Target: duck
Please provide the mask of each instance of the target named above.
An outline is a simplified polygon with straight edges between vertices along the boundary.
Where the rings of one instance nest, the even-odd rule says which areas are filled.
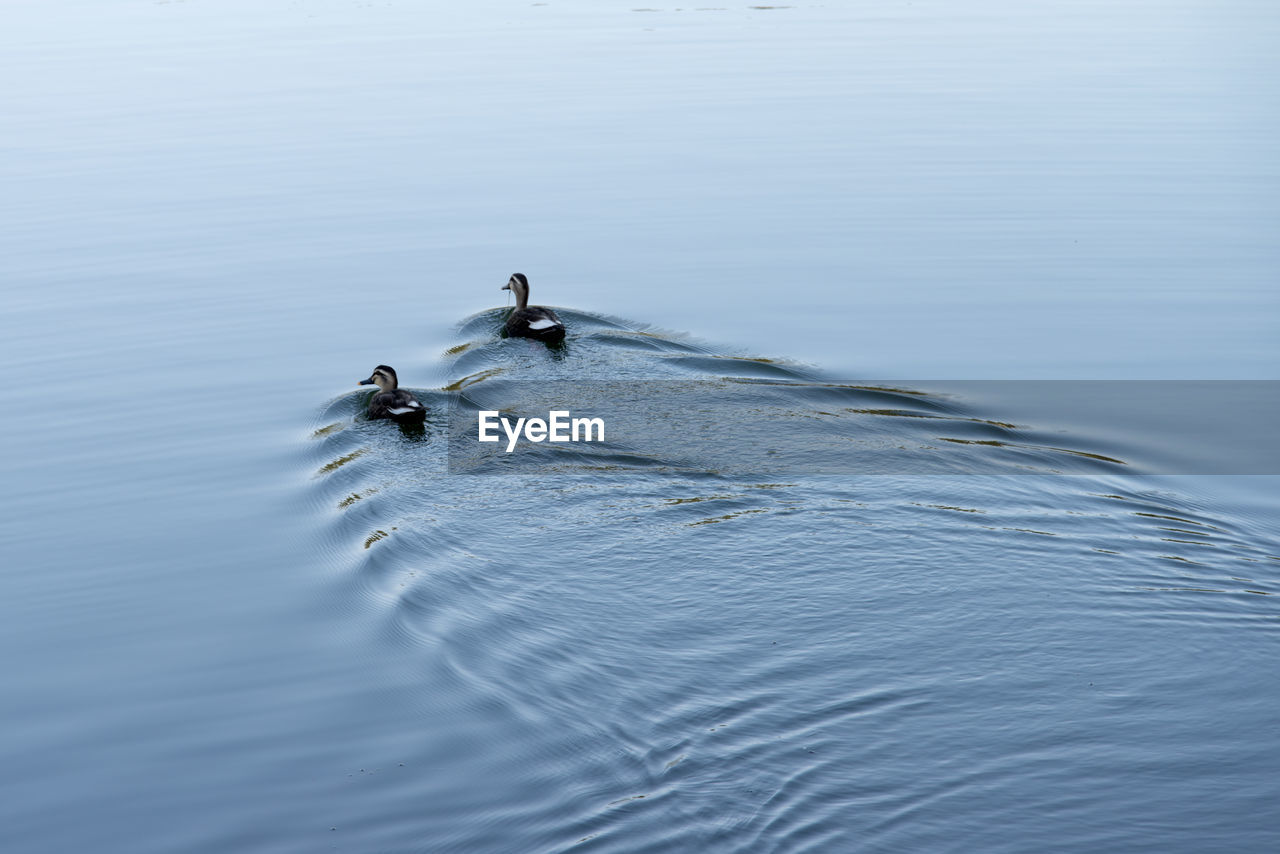
[[[504,330],[506,337],[524,337],[549,342],[557,342],[563,340],[566,331],[563,323],[554,311],[544,307],[527,305],[529,294],[528,278],[523,273],[515,273],[502,289],[512,291],[516,298],[517,304],[506,320]]]
[[[377,384],[379,391],[369,400],[368,413],[369,417],[374,419],[387,418],[398,421],[410,421],[424,419],[427,410],[410,392],[398,388],[398,379],[394,369],[385,365],[378,365],[369,378],[359,381],[359,385]]]

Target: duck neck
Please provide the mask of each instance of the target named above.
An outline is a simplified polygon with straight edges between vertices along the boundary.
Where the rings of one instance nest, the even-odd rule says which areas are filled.
[[[516,301],[516,309],[518,312],[527,308],[528,298],[528,290],[523,288],[518,289],[514,289]]]

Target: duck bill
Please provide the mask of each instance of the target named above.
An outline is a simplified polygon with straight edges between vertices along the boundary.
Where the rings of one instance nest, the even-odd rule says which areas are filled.
[[[362,380],[357,383],[360,385],[366,385],[373,384],[374,381],[373,378],[367,378],[369,379]]]

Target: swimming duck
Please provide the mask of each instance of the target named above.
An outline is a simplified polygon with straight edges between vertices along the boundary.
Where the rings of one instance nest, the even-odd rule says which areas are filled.
[[[410,393],[398,388],[398,382],[395,370],[387,365],[378,365],[368,379],[360,381],[360,385],[376,384],[380,390],[370,399],[368,413],[371,418],[390,418],[397,421],[410,421],[424,418],[426,411],[422,404]]]
[[[528,307],[529,285],[526,276],[516,272],[502,289],[512,291],[515,295],[517,303],[505,322],[505,334],[510,337],[525,337],[550,342],[561,341],[565,335],[565,326],[553,310],[537,306]]]

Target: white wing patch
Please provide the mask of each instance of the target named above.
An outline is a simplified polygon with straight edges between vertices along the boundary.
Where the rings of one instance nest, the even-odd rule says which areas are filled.
[[[540,330],[549,328],[559,325],[554,321],[547,318],[541,318],[530,323],[528,328],[535,330]]]
[[[405,414],[413,411],[418,408],[419,405],[415,403],[405,407],[389,408],[388,412],[396,415]]]

